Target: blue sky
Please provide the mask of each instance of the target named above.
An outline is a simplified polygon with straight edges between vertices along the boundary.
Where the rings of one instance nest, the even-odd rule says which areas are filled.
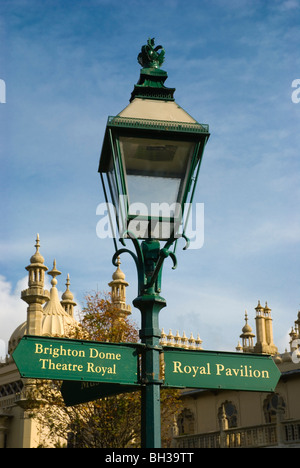
[[[20,289],[26,288],[25,269],[34,250],[36,233],[40,234],[42,253],[50,270],[54,257],[62,273],[58,286],[62,292],[67,272],[71,279],[71,288],[80,307],[86,293],[97,289],[106,291],[114,269],[111,263],[113,245],[111,240],[101,240],[96,235],[97,221],[96,208],[103,200],[97,169],[107,117],[116,114],[127,106],[134,85],[139,77],[138,52],[151,36],[167,50],[163,67],[168,73],[167,86],[176,88],[175,101],[199,122],[209,124],[211,135],[204,155],[195,202],[205,203],[205,242],[200,250],[178,251],[178,268],[174,272],[168,259],[163,270],[162,294],[169,305],[160,313],[160,325],[167,330],[200,334],[205,349],[234,350],[243,325],[245,308],[254,329],[254,308],[259,300],[272,308],[275,341],[282,352],[288,344],[287,335],[296,318],[299,307],[300,173],[300,104],[292,101],[292,81],[300,78],[300,0],[162,0],[158,1],[116,0],[0,0],[0,78],[6,83],[6,103],[0,103],[1,198],[0,253],[0,340],[7,341],[14,328],[26,318],[26,304],[19,299]],[[136,297],[137,279],[132,257],[123,255],[122,268],[129,282],[128,303]],[[133,311],[133,319],[140,325],[139,311]]]

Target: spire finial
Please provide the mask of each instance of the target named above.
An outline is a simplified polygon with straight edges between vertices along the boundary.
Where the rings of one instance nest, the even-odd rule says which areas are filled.
[[[56,269],[56,259],[54,259],[53,263],[53,267],[51,271],[48,272],[49,275],[52,276],[51,285],[54,287],[57,283],[56,276],[60,275],[62,273]]]
[[[138,82],[134,87],[130,101],[131,103],[135,98],[150,99],[161,99],[169,101],[174,101],[174,96],[175,88],[169,88],[165,87],[164,83],[168,77],[167,72],[160,68],[164,60],[165,54],[165,50],[161,45],[155,46],[155,38],[149,38],[146,45],[142,45],[141,52],[137,55],[138,63],[143,67],[140,71],[140,77]]]
[[[36,245],[35,243],[36,251],[37,252],[39,252],[40,244],[39,234],[37,232]]]
[[[144,68],[159,68],[162,64],[164,60],[165,52],[164,48],[160,44],[154,48],[155,44],[155,38],[148,38],[147,44],[141,47],[141,51],[138,56],[138,61],[140,65]],[[158,54],[159,49],[162,51]]]

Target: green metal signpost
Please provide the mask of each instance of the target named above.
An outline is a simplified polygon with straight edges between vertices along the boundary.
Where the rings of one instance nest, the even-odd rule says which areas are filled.
[[[86,341],[57,338],[51,338],[25,335],[13,353],[13,357],[20,373],[21,377],[26,378],[48,379],[53,380],[68,380],[86,382],[92,382],[115,383],[126,385],[136,385],[139,379],[138,372],[138,345],[126,344],[104,343],[92,341]]]
[[[164,347],[164,386],[171,387],[242,390],[251,391],[273,392],[281,375],[276,365],[271,357],[267,356],[251,354],[223,352],[201,351],[195,351]]]
[[[145,381],[145,369],[140,369],[143,354],[147,351],[146,361],[153,358],[145,344],[131,343],[119,344],[25,335],[13,353],[13,357],[20,373],[21,377],[63,381],[61,391],[66,405],[70,406],[117,394],[146,389],[151,394],[147,396],[148,405],[151,400],[154,405],[146,408],[151,414],[155,413],[159,425],[160,417],[156,408],[160,410],[160,405],[156,404],[156,389],[161,387],[216,389],[226,389],[269,392],[274,391],[281,374],[270,356],[223,352],[195,351],[169,347],[156,347],[152,353],[163,353],[162,368],[155,366],[155,375],[149,375],[149,382]],[[157,437],[161,430],[155,428],[150,433]],[[159,445],[159,441],[154,438],[152,442],[154,448]]]
[[[133,391],[141,388],[145,384],[139,370],[139,358],[145,346],[135,343],[126,343],[120,344],[34,336],[25,335],[12,355],[22,378],[34,378],[64,381],[62,391],[65,401],[69,406],[111,395]],[[207,351],[195,351],[163,346],[163,369],[157,369],[157,375],[162,374],[160,385],[164,387],[213,389],[226,389],[270,392],[274,391],[280,376],[280,372],[270,356],[239,353]]]

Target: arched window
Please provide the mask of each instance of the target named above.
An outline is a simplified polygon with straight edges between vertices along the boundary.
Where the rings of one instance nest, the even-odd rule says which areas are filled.
[[[194,434],[194,425],[195,419],[193,414],[190,409],[185,408],[179,415],[177,419],[178,435]]]
[[[276,415],[277,415],[278,412],[284,412],[286,406],[283,397],[276,393],[267,396],[267,397],[264,401],[263,407],[265,419],[266,424],[267,423],[275,423],[277,419]]]
[[[231,428],[237,427],[237,410],[235,405],[230,401],[226,400],[220,407],[218,413],[218,417],[220,422],[222,418],[226,418],[227,423],[226,425],[228,429]]]

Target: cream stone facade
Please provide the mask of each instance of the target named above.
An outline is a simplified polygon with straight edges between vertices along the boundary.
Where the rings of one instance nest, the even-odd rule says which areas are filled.
[[[281,373],[281,377],[277,385],[274,393],[222,390],[200,390],[186,389],[182,394],[184,409],[175,420],[173,446],[179,448],[218,448],[259,447],[295,447],[300,448],[300,344],[300,310],[290,335],[289,351],[279,354],[278,350],[273,341],[273,332],[271,310],[266,303],[264,308],[259,301],[256,307],[256,343],[254,344],[255,335],[248,321],[248,313],[245,314],[245,325],[240,336],[242,343],[239,342],[236,348],[238,352],[266,354],[271,354]]]

